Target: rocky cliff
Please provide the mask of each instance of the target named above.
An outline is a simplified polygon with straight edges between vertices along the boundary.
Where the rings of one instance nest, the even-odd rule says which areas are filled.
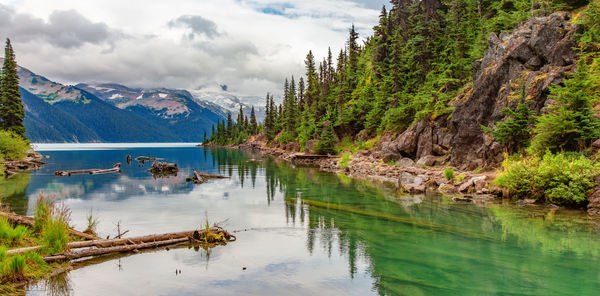
[[[454,110],[450,116],[420,121],[399,135],[385,134],[374,148],[373,155],[386,161],[409,157],[428,165],[440,164],[449,162],[456,167],[469,170],[497,165],[502,159],[503,146],[494,141],[490,135],[482,130],[481,125],[492,127],[504,118],[500,111],[508,107],[513,108],[519,103],[523,87],[526,91],[526,102],[534,113],[540,114],[544,107],[552,104],[552,99],[549,95],[549,87],[562,81],[568,73],[574,70],[577,58],[575,47],[578,28],[570,19],[569,12],[558,12],[549,16],[532,18],[511,33],[503,33],[499,36],[493,33],[488,38],[488,49],[483,58],[473,63],[473,82],[471,87],[466,87],[452,104]]]

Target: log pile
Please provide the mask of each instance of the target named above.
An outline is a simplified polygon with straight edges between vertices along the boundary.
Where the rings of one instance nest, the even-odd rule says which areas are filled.
[[[148,172],[152,173],[155,176],[164,176],[177,175],[177,174],[179,170],[177,166],[177,164],[169,163],[165,162],[155,161],[152,165]]]
[[[61,171],[57,171],[53,174],[56,176],[68,176],[80,174],[96,174],[117,173],[121,173],[121,163],[116,163],[112,168],[108,169],[93,169],[73,170]]]
[[[193,182],[196,184],[201,184],[205,182],[210,179],[220,179],[229,178],[221,175],[209,174],[206,173],[195,171],[193,176],[186,179],[187,182]]]
[[[32,150],[27,151],[28,155],[24,159],[16,161],[5,161],[5,172],[7,176],[11,176],[23,171],[34,170],[39,170],[42,165],[48,164],[41,160],[44,156]]]

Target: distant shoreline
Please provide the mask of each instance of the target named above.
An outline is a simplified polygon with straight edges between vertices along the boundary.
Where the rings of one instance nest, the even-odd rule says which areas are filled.
[[[58,151],[81,150],[107,150],[131,148],[158,148],[181,147],[196,147],[200,142],[192,142],[190,143],[33,143],[31,144],[35,151]]]

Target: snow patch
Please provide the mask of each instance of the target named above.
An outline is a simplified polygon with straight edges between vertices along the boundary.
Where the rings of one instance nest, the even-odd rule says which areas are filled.
[[[143,93],[139,95],[136,99],[137,100],[139,100],[143,98]]]
[[[125,98],[120,94],[116,93],[112,95],[108,98],[111,100],[119,99],[121,98]]]
[[[160,93],[158,94],[160,98],[164,98],[163,99],[167,97],[168,95],[164,93]]]

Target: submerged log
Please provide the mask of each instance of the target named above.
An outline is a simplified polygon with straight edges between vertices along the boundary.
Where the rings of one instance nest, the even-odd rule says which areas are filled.
[[[143,156],[139,156],[134,159],[140,162],[150,161],[163,160],[162,158],[151,157]]]
[[[73,170],[61,171],[57,171],[53,174],[56,176],[68,176],[80,174],[97,174],[116,173],[120,173],[121,171],[120,166],[121,168],[121,163],[116,163],[112,168],[108,169],[93,169]]]
[[[203,172],[194,171],[194,173],[193,177],[190,177],[185,180],[188,182],[193,182],[196,184],[201,184],[205,182],[210,179],[220,179],[229,178],[229,177],[221,175],[203,173]]]
[[[12,213],[0,211],[0,216],[7,218],[8,221],[12,223],[17,224],[33,227],[34,225],[34,219],[31,217],[29,217]],[[101,240],[99,237],[81,232],[71,228],[69,230],[70,234],[83,238],[87,240]]]
[[[177,166],[177,164],[155,161],[152,165],[148,172],[152,173],[155,176],[161,177],[164,176],[177,175],[177,174],[179,170]]]

